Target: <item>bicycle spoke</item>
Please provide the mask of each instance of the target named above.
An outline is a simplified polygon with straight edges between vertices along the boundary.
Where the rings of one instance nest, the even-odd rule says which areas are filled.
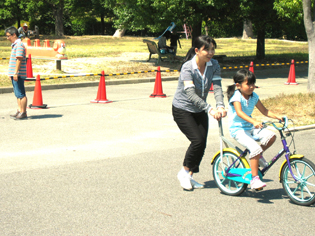
[[[304,178],[307,180],[311,177],[315,175],[314,174],[310,174],[310,175]]]
[[[294,194],[295,194],[297,190],[298,190],[300,185],[298,183],[298,186],[294,189],[295,190],[291,192]]]
[[[307,182],[306,183],[306,184],[311,186],[315,187],[315,184],[314,184]]]
[[[304,195],[304,190],[303,192],[304,187],[301,187],[301,197],[304,201],[305,200]]]
[[[311,197],[313,197],[314,194],[311,193],[307,187],[308,186],[303,187],[305,188],[307,192],[310,196]]]
[[[235,188],[238,188],[238,186],[237,182],[233,181],[233,182],[235,186]]]
[[[302,176],[306,175],[305,174],[306,168],[308,166],[304,165],[303,175]]]
[[[295,171],[296,169],[297,177],[300,178],[301,178],[301,175],[296,163],[294,165]],[[293,171],[292,170],[292,172],[293,172]]]

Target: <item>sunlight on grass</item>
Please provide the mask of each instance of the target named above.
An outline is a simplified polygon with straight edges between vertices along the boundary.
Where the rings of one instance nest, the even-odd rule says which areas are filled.
[[[142,42],[144,37],[132,37],[114,38],[110,36],[67,36],[63,39],[66,44],[67,54],[69,63],[63,62],[62,67],[64,71],[59,71],[55,69],[55,61],[47,60],[32,60],[33,72],[34,76],[41,73],[41,78],[50,77],[72,73],[100,73],[103,69],[106,74],[156,70],[155,63],[157,56],[153,54],[154,62],[145,62],[148,58],[149,54],[146,44]],[[263,100],[263,104],[268,108],[276,113],[286,115],[295,122],[295,125],[304,125],[313,124],[315,120],[315,94],[297,94],[287,95],[281,94],[275,97]],[[295,61],[304,60],[308,60],[308,43],[273,39],[266,39],[265,49],[266,55],[266,59],[261,63],[275,63],[284,62],[288,63],[293,57]],[[248,57],[254,57],[256,54],[256,39],[243,40],[239,38],[220,38],[216,39],[217,44],[216,55],[226,55],[230,59],[221,63],[222,67],[229,63],[233,63],[237,66],[250,63]],[[99,81],[99,76],[80,76],[82,77],[62,78],[41,81],[41,84],[54,84],[75,83],[91,81]],[[11,87],[12,85],[10,80],[6,74],[8,67],[8,60],[0,60],[0,87]],[[11,50],[10,44],[3,35],[0,39],[0,58],[9,58]],[[191,46],[191,39],[181,38],[181,48],[178,47],[177,57],[183,59]],[[155,77],[153,73],[118,76],[107,76],[105,80],[134,78]],[[161,68],[168,69],[179,69],[181,62],[179,61],[175,63],[161,62]],[[53,41],[58,38],[51,36],[41,36],[41,46],[44,39],[50,39],[50,44],[53,45]],[[262,120],[266,119],[256,109],[252,116]],[[179,73],[163,73],[163,76],[175,76]],[[34,85],[34,82],[26,82],[26,85]],[[151,37],[146,39],[158,42]]]
[[[132,37],[128,36],[121,38],[114,38],[111,36],[67,36],[63,39],[66,44],[67,53],[70,63],[63,62],[62,67],[65,72],[60,72],[55,70],[55,61],[32,59],[33,75],[39,74],[46,76],[67,73],[99,73],[103,69],[107,74],[114,73],[121,73],[156,69],[155,63],[157,56],[153,55],[153,60],[148,63],[145,61],[148,59],[149,53],[146,45],[143,41],[144,37]],[[231,66],[227,63],[240,65],[249,64],[249,59],[245,57],[254,57],[256,53],[256,39],[243,40],[239,38],[216,38],[217,45],[216,54],[219,55],[225,54],[230,59],[220,64],[222,66]],[[266,39],[266,58],[265,63],[290,62],[291,58],[297,60],[308,60],[308,42],[297,42],[282,40],[270,39]],[[0,60],[0,86],[11,86],[10,82],[5,75],[7,71],[8,60]],[[0,58],[9,58],[11,49],[9,43],[3,35],[0,39]],[[178,47],[177,57],[183,59],[191,46],[191,39],[181,38],[181,48]],[[177,61],[176,63],[162,63],[161,67],[168,69],[179,69],[181,62]],[[40,36],[41,46],[45,39],[50,39],[50,44],[53,45],[54,40],[59,38],[52,36]],[[89,81],[93,78],[84,77],[78,78],[77,76],[74,81]],[[126,78],[128,76],[115,77],[115,79]],[[145,74],[138,74],[137,77],[145,77]],[[148,39],[157,42],[154,38],[150,37]],[[234,57],[236,58],[233,62]]]
[[[275,97],[271,98],[263,99],[262,102],[266,108],[277,114],[284,115],[293,120],[296,126],[300,126],[314,124],[315,122],[315,93],[306,93],[304,94],[300,93],[292,94],[288,95],[284,94],[280,94]],[[266,117],[264,116],[255,108],[252,116],[256,119],[261,120],[266,120]]]

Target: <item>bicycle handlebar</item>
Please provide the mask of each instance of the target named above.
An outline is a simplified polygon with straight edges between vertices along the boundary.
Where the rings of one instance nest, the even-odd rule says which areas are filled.
[[[287,128],[288,124],[288,120],[287,116],[283,116],[285,117],[282,117],[284,121],[285,122],[279,121],[280,124],[284,124],[283,125],[282,127],[278,127],[274,124],[276,123],[278,122],[270,122],[272,121],[262,122],[262,123],[264,127],[268,124],[272,124],[273,125],[275,129],[279,130],[283,130]]]

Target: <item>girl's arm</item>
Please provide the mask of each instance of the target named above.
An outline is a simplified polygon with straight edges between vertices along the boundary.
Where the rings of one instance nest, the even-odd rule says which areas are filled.
[[[244,112],[242,110],[241,103],[236,101],[234,102],[233,103],[234,107],[236,112],[239,117],[248,122],[254,125],[255,128],[261,128],[263,127],[262,123],[257,121],[249,116]]]
[[[272,118],[277,119],[282,121],[282,117],[279,116],[270,111],[262,104],[260,100],[259,99],[256,105],[257,109],[264,115],[270,118]]]

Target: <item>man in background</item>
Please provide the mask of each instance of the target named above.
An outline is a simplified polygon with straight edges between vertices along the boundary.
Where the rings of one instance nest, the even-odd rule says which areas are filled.
[[[19,34],[17,29],[13,26],[6,29],[5,32],[7,38],[11,43],[12,48],[11,53],[9,64],[8,76],[9,76],[12,82],[14,93],[17,99],[18,109],[16,113],[9,117],[13,118],[17,120],[27,118],[26,108],[27,106],[27,99],[25,91],[24,80],[27,76],[26,71],[26,52],[25,47],[20,38],[18,38]]]

